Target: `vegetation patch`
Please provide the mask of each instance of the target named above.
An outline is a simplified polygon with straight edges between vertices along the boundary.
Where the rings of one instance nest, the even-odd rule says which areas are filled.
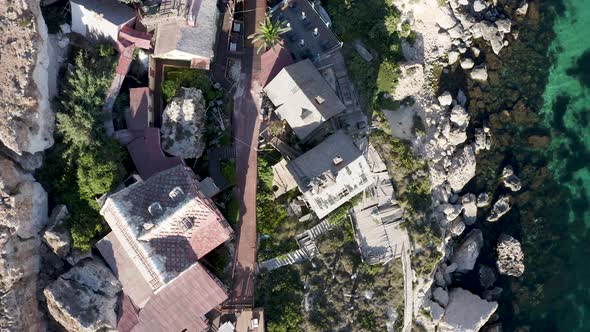
[[[233,186],[236,185],[237,181],[236,172],[236,165],[235,161],[222,161],[221,164],[221,170],[222,174],[229,184]]]
[[[161,85],[162,89],[162,93],[165,101],[168,103],[180,92],[180,88],[183,87],[187,88],[191,87],[199,89],[202,91],[206,101],[210,101],[216,98],[222,98],[222,92],[214,89],[209,79],[209,75],[208,71],[187,68],[165,67],[164,70],[164,80]]]
[[[68,222],[73,241],[73,247],[83,250],[89,250],[96,240],[104,234],[105,228],[96,198],[112,190],[121,183],[127,173],[124,165],[128,164],[128,153],[113,139],[106,135],[103,127],[104,117],[102,106],[107,92],[115,72],[116,60],[114,48],[107,44],[101,44],[94,50],[72,49],[73,59],[70,61],[74,68],[67,72],[57,100],[57,120],[56,143],[47,153],[44,167],[38,170],[36,176],[47,191],[54,204],[62,203],[68,206],[71,215]]]

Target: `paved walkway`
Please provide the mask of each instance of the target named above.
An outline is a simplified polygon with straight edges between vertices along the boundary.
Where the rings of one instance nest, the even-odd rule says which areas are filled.
[[[414,303],[413,294],[413,278],[411,266],[410,251],[410,246],[411,246],[409,238],[406,232],[406,238],[402,246],[402,260],[404,280],[404,319],[403,332],[410,332],[412,328],[413,314]]]
[[[252,307],[254,303],[254,276],[256,264],[256,245],[257,241],[256,224],[257,157],[257,149],[260,126],[259,112],[261,104],[260,95],[262,87],[252,80],[260,69],[260,57],[255,53],[255,49],[248,43],[242,59],[242,76],[239,82],[234,95],[233,130],[234,143],[236,151],[237,183],[237,193],[240,203],[240,221],[232,277],[233,283],[228,306],[241,307]],[[246,0],[244,6],[244,22],[246,35],[252,34],[264,18],[266,7],[266,0]]]

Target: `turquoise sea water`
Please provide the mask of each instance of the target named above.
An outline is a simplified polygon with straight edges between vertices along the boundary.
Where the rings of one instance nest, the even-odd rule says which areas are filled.
[[[523,286],[529,286],[530,302],[519,316],[528,318],[520,322],[532,327],[531,331],[590,331],[590,126],[590,0],[563,0],[553,27],[556,36],[549,48],[553,64],[550,70],[547,84],[543,96],[543,107],[541,111],[545,125],[550,128],[552,141],[548,151],[549,169],[561,193],[555,201],[548,205],[546,216],[539,219],[538,223],[544,223],[543,232],[552,232],[545,235],[545,240],[534,243],[536,239],[528,239],[529,243],[533,243],[534,250],[527,252],[528,259],[543,262],[538,269],[537,283],[533,285],[531,280],[523,280]],[[536,199],[552,201],[551,192],[549,197],[536,197]],[[521,304],[528,300],[520,298]]]

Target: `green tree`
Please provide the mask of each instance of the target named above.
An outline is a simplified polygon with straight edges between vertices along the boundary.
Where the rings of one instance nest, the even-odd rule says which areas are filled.
[[[283,22],[272,22],[271,18],[267,14],[265,21],[261,22],[259,31],[247,37],[252,40],[253,43],[258,43],[257,54],[272,48],[281,43],[282,39],[281,35],[291,30],[289,27],[285,26]]]

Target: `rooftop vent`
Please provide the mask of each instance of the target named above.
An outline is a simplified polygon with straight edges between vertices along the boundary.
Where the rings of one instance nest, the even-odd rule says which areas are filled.
[[[154,227],[154,224],[150,222],[147,222],[142,225],[142,226],[144,230],[149,230]]]
[[[192,228],[194,224],[193,225],[193,221],[185,217],[180,220],[179,223],[180,226],[183,231],[186,231]]]
[[[259,322],[258,318],[253,318],[251,321],[252,328],[258,328],[259,326]]]
[[[163,209],[160,203],[158,202],[154,202],[148,206],[148,212],[154,217],[158,217],[162,215],[163,213]]]
[[[316,37],[320,36],[319,35],[319,30],[318,28],[314,28],[313,32],[313,36]]]
[[[336,165],[340,164],[343,160],[343,159],[340,154],[338,154],[334,156],[333,161],[334,165]]]
[[[301,20],[305,20],[307,18],[305,13],[303,10],[301,13]]]
[[[185,196],[184,192],[179,186],[175,187],[169,192],[169,197],[175,202],[181,201],[184,197]]]
[[[315,101],[319,104],[323,104],[325,100],[323,97],[319,96],[315,96]]]

